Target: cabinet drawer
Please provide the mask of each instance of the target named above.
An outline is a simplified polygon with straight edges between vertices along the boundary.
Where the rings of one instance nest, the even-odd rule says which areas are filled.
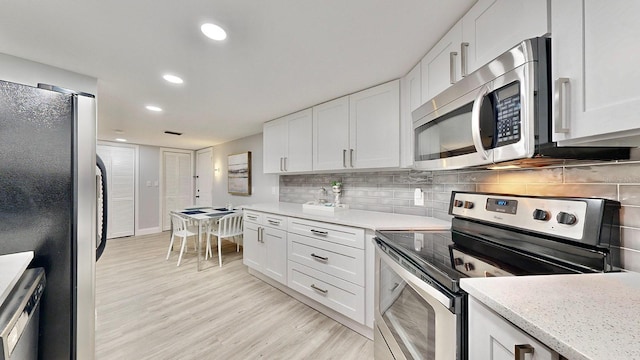
[[[260,224],[262,223],[262,218],[264,214],[262,213],[247,210],[243,210],[243,220],[244,222],[248,222]]]
[[[273,214],[265,213],[263,214],[262,215],[262,225],[267,226],[265,227],[279,228],[277,229],[287,230],[287,217]]]
[[[337,278],[316,270],[294,262],[289,260],[288,273],[288,286],[306,296],[350,318],[360,323],[364,323],[364,288],[354,284]]]
[[[289,218],[289,232],[305,236],[330,242],[362,249],[364,249],[364,229],[313,221],[295,218]]]
[[[288,259],[361,286],[364,286],[364,250],[337,244],[326,241],[291,233],[288,238]]]

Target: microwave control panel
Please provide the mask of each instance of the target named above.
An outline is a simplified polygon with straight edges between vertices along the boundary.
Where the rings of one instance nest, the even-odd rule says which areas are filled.
[[[515,82],[495,91],[491,93],[494,97],[494,102],[495,106],[494,113],[496,117],[496,147],[519,142],[521,133],[521,118],[520,87],[519,82]]]

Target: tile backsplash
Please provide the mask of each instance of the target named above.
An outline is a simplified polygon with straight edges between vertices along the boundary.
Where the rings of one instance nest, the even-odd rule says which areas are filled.
[[[622,228],[621,233],[622,266],[626,269],[640,272],[640,161],[568,165],[544,168],[509,170],[466,170],[427,172],[403,170],[397,171],[293,175],[280,176],[280,188],[279,199],[283,202],[302,203],[315,200],[321,187],[327,189],[328,197],[332,202],[331,181],[342,181],[343,186],[342,202],[355,209],[435,217],[443,219],[450,219],[447,213],[451,190],[474,191],[532,195],[563,196],[598,197],[620,201],[622,205],[620,215]],[[424,206],[413,206],[414,190],[419,187],[424,193]]]

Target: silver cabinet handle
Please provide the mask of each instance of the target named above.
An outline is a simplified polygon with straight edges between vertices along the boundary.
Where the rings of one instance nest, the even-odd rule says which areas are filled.
[[[450,52],[450,84],[454,84],[456,82],[455,75],[455,59],[458,54],[457,52]]]
[[[287,159],[289,158],[285,157],[283,159],[283,165],[284,171],[288,171],[287,168]]]
[[[462,42],[461,45],[461,76],[465,78],[468,74],[467,61],[468,63],[468,53],[469,43],[467,42]]]
[[[346,151],[348,150],[344,149],[343,150],[343,167],[345,168],[347,167],[346,162]]]
[[[324,257],[314,254],[316,253],[311,253],[310,255],[315,259],[323,262],[327,262],[328,261],[328,257]]]
[[[280,221],[273,220],[269,219],[270,220],[267,220],[270,224],[275,225],[280,225]]]
[[[257,231],[258,233],[257,240],[258,242],[262,242],[261,239],[262,241],[261,237],[262,233],[261,232],[261,227],[258,227]]]
[[[313,284],[309,286],[314,290],[323,294],[324,295],[326,295],[328,292],[328,290],[324,289],[322,289],[318,287],[314,284]]]
[[[352,149],[350,149],[350,166],[353,168],[354,167],[353,162],[353,158],[354,150]]]
[[[555,80],[554,103],[554,132],[559,133],[566,133],[570,131],[569,121],[570,87],[570,78],[559,78]]]
[[[283,157],[281,157],[280,160],[280,171],[284,171],[283,166]]]
[[[329,234],[327,233],[329,232],[316,230],[314,229],[309,230],[315,235],[326,236]]]
[[[255,216],[247,215],[247,218],[251,220],[257,220],[257,217]]]
[[[534,353],[534,349],[531,345],[527,344],[516,344],[514,350],[514,360],[525,360],[525,354],[532,354]]]
[[[394,287],[393,285],[392,288],[391,287],[390,292],[392,292],[396,290],[400,284],[401,283],[396,283],[398,282],[394,283]]]

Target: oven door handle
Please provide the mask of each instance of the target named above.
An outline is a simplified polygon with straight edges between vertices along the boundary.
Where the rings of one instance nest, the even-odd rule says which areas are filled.
[[[453,299],[440,291],[431,286],[411,273],[395,261],[388,255],[377,247],[376,251],[382,261],[384,261],[395,273],[399,275],[411,286],[415,289],[425,293],[436,300],[449,309],[453,309]]]
[[[489,92],[489,86],[483,86],[476,97],[473,104],[472,111],[472,116],[471,127],[472,137],[473,143],[477,153],[480,155],[483,160],[487,160],[489,156],[488,152],[484,148],[482,141],[480,125],[481,120],[480,117],[481,109],[484,98]]]

